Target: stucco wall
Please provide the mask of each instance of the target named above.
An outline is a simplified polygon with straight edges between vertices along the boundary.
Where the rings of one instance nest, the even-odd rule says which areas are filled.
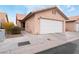
[[[5,38],[5,30],[4,29],[0,29],[0,44]]]
[[[17,20],[17,26],[20,27],[21,27],[21,22]]]
[[[0,16],[1,22],[7,22],[8,19],[7,18],[5,13],[0,13]]]
[[[75,22],[66,22],[66,31],[68,31],[72,32],[76,30],[75,26],[76,28]]]
[[[56,9],[52,9],[50,10],[49,10],[41,12],[35,14],[35,16],[34,21],[35,19],[34,28],[34,32],[35,34],[39,34],[40,30],[40,17],[44,18],[55,19],[53,20],[63,21],[63,31],[65,31],[65,21],[66,19],[57,12],[55,13],[57,14],[53,14],[52,11],[53,10],[54,10]]]
[[[79,20],[76,20],[76,23],[79,23]]]
[[[34,34],[34,14],[33,16],[29,18],[29,19],[25,21],[25,30],[30,33]]]

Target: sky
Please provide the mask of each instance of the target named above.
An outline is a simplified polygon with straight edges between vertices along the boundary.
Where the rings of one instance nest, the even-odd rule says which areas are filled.
[[[53,5],[0,5],[0,12],[2,12],[7,13],[9,21],[14,22],[15,24],[16,20],[16,15],[17,13],[22,14],[28,14],[29,12],[41,9],[51,7]],[[59,5],[58,7],[63,11],[65,15],[70,16],[75,16],[79,15],[79,5]]]

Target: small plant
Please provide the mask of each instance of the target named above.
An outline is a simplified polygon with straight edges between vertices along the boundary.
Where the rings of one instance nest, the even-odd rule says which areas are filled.
[[[11,34],[20,34],[21,32],[21,28],[17,26],[15,26],[11,28]]]

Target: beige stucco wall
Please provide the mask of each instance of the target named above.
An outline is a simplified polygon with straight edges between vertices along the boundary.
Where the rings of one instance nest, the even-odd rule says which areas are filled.
[[[51,10],[45,11],[38,13],[35,14],[34,21],[35,19],[34,28],[34,32],[35,34],[39,34],[40,30],[40,17],[45,18],[52,19],[60,21],[63,21],[63,33],[65,30],[65,20],[67,20],[63,17],[57,12],[55,13],[57,14],[52,14],[52,8]]]
[[[76,31],[76,27],[75,29],[76,26],[76,23],[74,22],[66,22],[66,31],[68,31],[72,32]]]
[[[21,22],[17,20],[16,23],[17,21],[17,26],[20,27],[21,27]]]
[[[8,19],[7,18],[6,13],[0,13],[0,16],[1,22],[7,22]]]
[[[72,32],[76,31],[76,24],[79,24],[79,20],[77,20],[73,22],[66,22],[66,31],[68,31]]]
[[[34,14],[33,16],[29,18],[29,19],[25,21],[25,31],[29,32],[30,33],[34,34],[34,22],[35,24],[34,19]]]
[[[79,23],[79,20],[76,20],[76,23]]]

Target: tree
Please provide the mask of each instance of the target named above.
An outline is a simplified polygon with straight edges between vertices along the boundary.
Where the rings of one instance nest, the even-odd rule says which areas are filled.
[[[10,33],[12,27],[14,27],[14,23],[12,22],[4,22],[3,24],[2,22],[2,27],[7,31],[5,32]]]

